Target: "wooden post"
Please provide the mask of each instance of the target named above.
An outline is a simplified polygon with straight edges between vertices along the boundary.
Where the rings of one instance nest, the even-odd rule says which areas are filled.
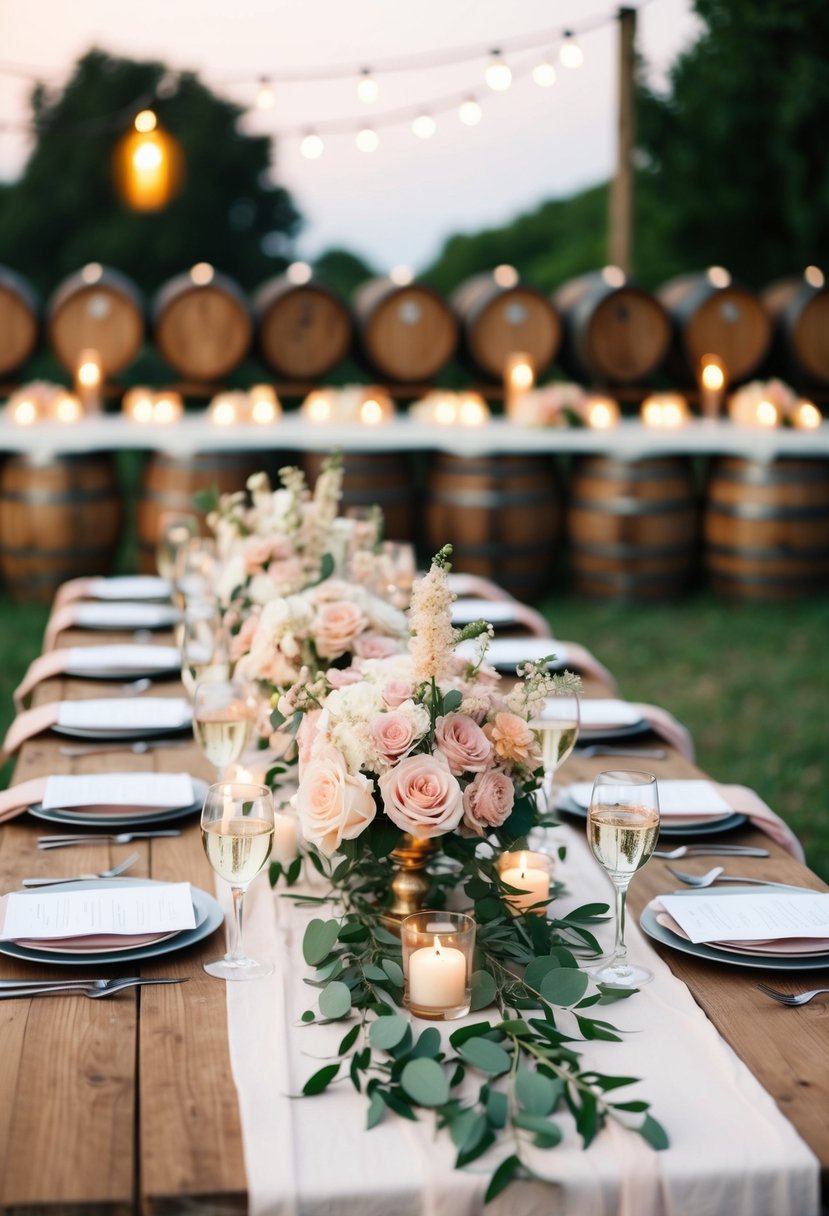
[[[634,95],[635,38],[637,14],[635,9],[621,8],[618,13],[619,31],[618,143],[616,173],[611,185],[609,219],[609,261],[630,276],[633,268],[633,205],[634,183],[632,158],[635,134]]]

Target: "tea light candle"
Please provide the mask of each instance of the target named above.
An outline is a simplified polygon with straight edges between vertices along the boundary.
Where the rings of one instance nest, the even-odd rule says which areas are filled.
[[[530,862],[541,860],[535,855],[522,852],[518,854],[507,854],[503,860],[503,867],[499,869],[500,877],[504,884],[516,889],[520,894],[504,892],[503,897],[511,910],[517,913],[531,909],[537,914],[542,915],[546,912],[544,908],[533,908],[534,905],[549,898],[550,877],[547,869]]]
[[[284,866],[289,865],[299,854],[299,832],[297,816],[279,811],[274,812],[274,832],[272,856]]]
[[[394,412],[393,405],[390,398],[384,392],[372,389],[367,392],[359,407],[358,416],[361,423],[371,426],[381,425],[390,421]]]
[[[59,423],[73,423],[80,419],[83,413],[83,409],[80,401],[77,396],[69,393],[59,393],[50,404],[50,413]]]
[[[230,393],[220,393],[212,401],[209,408],[209,417],[214,424],[220,426],[233,426],[240,418],[239,399],[244,394]]]
[[[792,423],[795,427],[803,429],[812,429],[819,428],[822,424],[823,418],[819,409],[809,400],[801,399],[796,403],[790,415]]]
[[[153,420],[155,401],[155,395],[148,387],[134,387],[126,392],[122,400],[122,413],[130,420],[139,423],[148,423]]]
[[[179,420],[183,412],[183,404],[180,393],[166,391],[156,395],[152,408],[153,421],[162,425],[169,425]]]
[[[266,384],[259,384],[251,387],[248,394],[250,405],[250,414],[252,422],[262,425],[274,422],[281,414],[281,404],[273,387]]]
[[[333,416],[335,395],[332,389],[319,389],[311,392],[305,399],[301,408],[301,414],[313,423],[322,424],[331,421]]]
[[[488,422],[490,415],[489,407],[481,394],[474,392],[465,392],[460,395],[457,407],[457,421],[462,426],[472,427],[484,425]]]
[[[409,960],[409,998],[413,1005],[436,1009],[451,1009],[464,1003],[466,984],[466,958],[461,950],[441,945],[440,938],[436,933],[433,945],[414,951]]]
[[[585,417],[589,427],[593,429],[610,429],[616,426],[619,420],[620,414],[619,406],[615,400],[609,397],[599,396],[591,396],[585,404]]]
[[[25,396],[11,402],[11,416],[14,423],[21,426],[26,426],[34,424],[38,419],[40,413],[37,402],[32,398]]]
[[[644,425],[649,427],[671,429],[685,425],[689,419],[688,403],[684,396],[674,393],[652,394],[643,401],[640,408],[640,416]]]
[[[711,419],[717,419],[721,409],[726,385],[726,371],[724,363],[716,354],[703,355],[700,364],[699,376],[700,392],[700,405],[702,416]]]

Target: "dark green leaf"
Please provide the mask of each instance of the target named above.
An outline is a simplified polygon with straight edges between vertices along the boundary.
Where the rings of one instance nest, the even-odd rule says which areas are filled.
[[[336,1077],[339,1070],[339,1064],[331,1064],[325,1066],[312,1075],[303,1087],[302,1091],[304,1095],[309,1096],[318,1094],[324,1091],[332,1080]]]
[[[476,916],[479,922],[484,923],[500,918],[505,918],[507,914],[504,904],[500,899],[493,897],[487,897],[478,901],[475,906]]]
[[[382,926],[378,925],[373,928],[374,939],[381,944],[394,946],[398,951],[401,949],[399,936],[396,936]]]
[[[469,1064],[488,1075],[495,1076],[509,1071],[511,1064],[511,1057],[504,1049],[487,1039],[477,1037],[468,1040],[459,1047],[459,1054]]]
[[[635,1113],[642,1113],[648,1109],[648,1103],[640,1100],[622,1103],[612,1103],[614,1109]]]
[[[400,1078],[401,1085],[411,1100],[422,1106],[429,1107],[439,1107],[449,1100],[449,1085],[443,1069],[435,1060],[427,1058],[412,1059],[405,1065]]]
[[[471,1002],[470,1007],[471,1011],[476,1011],[492,1004],[496,998],[497,988],[494,978],[486,971],[480,970],[473,972],[471,980]]]
[[[450,1043],[456,1050],[465,1042],[469,1039],[479,1036],[491,1034],[493,1029],[489,1022],[479,1022],[460,1027],[455,1031],[451,1033],[449,1039]]]
[[[479,877],[475,876],[468,881],[463,888],[465,893],[471,900],[479,900],[491,894],[492,890],[492,885]]]
[[[602,985],[598,985],[599,989],[601,993],[600,1004],[604,1005],[615,1003],[619,1001],[627,999],[636,993],[637,989],[623,989],[606,987]]]
[[[506,1186],[522,1171],[522,1163],[516,1155],[511,1155],[501,1163],[492,1176],[484,1196],[484,1202],[489,1203],[506,1188]]]
[[[301,1017],[301,1021],[305,1023],[309,1023],[314,1021],[316,1016],[312,1010],[307,1010],[302,1013]]]
[[[550,1148],[556,1146],[562,1140],[562,1133],[559,1127],[554,1123],[537,1114],[526,1112],[520,1112],[513,1117],[513,1125],[534,1134],[536,1145],[541,1148]]]
[[[401,1092],[397,1090],[378,1089],[376,1092],[380,1095],[385,1104],[396,1113],[412,1121],[416,1121],[417,1117],[410,1104],[401,1096]]]
[[[528,964],[524,976],[524,983],[534,991],[540,991],[542,982],[549,972],[562,966],[557,957],[550,955],[545,955],[534,959]]]
[[[568,968],[560,967],[549,972],[542,982],[540,990],[543,999],[553,1005],[565,1007],[575,1004],[584,994],[587,988],[589,980],[585,972]]]
[[[358,943],[366,941],[369,935],[369,932],[366,926],[357,922],[358,923],[347,923],[340,928],[338,934],[338,939],[345,943]]]
[[[390,1050],[398,1045],[404,1038],[410,1028],[408,1022],[403,1016],[395,1015],[378,1017],[371,1025],[369,1031],[369,1041],[372,1047],[384,1050]]]
[[[370,1100],[367,1118],[367,1129],[370,1130],[380,1122],[385,1109],[385,1105],[379,1093],[376,1090],[372,1095]]]
[[[277,883],[282,873],[282,865],[278,862],[272,862],[269,866],[268,875],[270,886],[274,887]]]
[[[348,1031],[341,1041],[338,1050],[338,1055],[344,1055],[349,1051],[356,1041],[360,1031],[360,1025],[358,1022]]]
[[[577,1016],[576,1020],[580,1031],[585,1039],[617,1042],[621,1041],[621,1036],[608,1024],[595,1019],[591,1019]]]
[[[367,964],[363,966],[363,974],[366,980],[373,983],[383,984],[388,982],[388,977],[383,969],[373,964]]]
[[[327,1019],[335,1020],[347,1016],[351,1009],[351,992],[348,986],[338,979],[329,983],[320,995],[319,1004],[320,1010]]]
[[[427,1027],[420,1035],[412,1050],[411,1054],[412,1058],[435,1058],[440,1053],[441,1045],[441,1037],[439,1032],[436,1027]]]
[[[209,488],[195,492],[192,496],[193,504],[198,511],[208,514],[217,511],[220,503],[220,493],[217,485],[214,483]]]
[[[666,1131],[659,1122],[650,1115],[646,1115],[642,1125],[638,1130],[640,1135],[655,1149],[659,1151],[669,1148],[669,1140]]]
[[[486,1100],[486,1114],[489,1122],[493,1128],[500,1129],[505,1126],[508,1112],[508,1102],[506,1094],[498,1090],[492,1089],[489,1093]]]
[[[482,1135],[470,1136],[470,1142],[464,1145],[458,1154],[455,1163],[455,1168],[462,1168],[483,1155],[495,1142],[495,1136],[484,1118]]]
[[[289,886],[293,885],[299,877],[302,867],[302,858],[297,856],[290,864],[286,873],[287,882]]]
[[[337,940],[340,926],[337,920],[313,919],[306,928],[303,941],[303,953],[306,963],[311,966],[316,966],[322,963],[327,957]]]
[[[576,1127],[583,1140],[585,1149],[592,1142],[599,1128],[599,1119],[596,1099],[592,1094],[581,1092],[580,1101],[574,1111]]]
[[[443,699],[443,704],[442,708],[444,715],[453,712],[461,705],[463,698],[462,693],[456,689],[452,689],[446,693]]]
[[[547,1116],[552,1112],[560,1096],[561,1090],[557,1088],[554,1082],[536,1071],[520,1067],[515,1078],[515,1091],[517,1099],[526,1112],[540,1116]]]

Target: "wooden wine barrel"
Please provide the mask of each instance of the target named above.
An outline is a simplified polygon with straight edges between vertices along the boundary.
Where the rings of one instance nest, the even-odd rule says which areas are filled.
[[[196,454],[187,459],[177,459],[155,452],[146,463],[137,504],[136,522],[140,568],[143,573],[154,573],[156,569],[155,550],[159,537],[171,515],[195,517],[202,535],[209,534],[204,515],[195,504],[194,497],[199,492],[215,489],[221,494],[244,490],[248,477],[262,467],[262,453],[221,453]]]
[[[358,354],[371,369],[385,379],[401,383],[416,383],[430,380],[455,353],[458,339],[457,322],[447,302],[431,288],[419,283],[400,286],[385,277],[368,281],[358,288],[352,301],[356,322]]]
[[[473,276],[460,285],[450,300],[461,325],[461,348],[465,359],[488,378],[502,379],[509,355],[519,352],[526,353],[531,357],[536,374],[543,372],[555,357],[560,345],[562,334],[561,322],[552,302],[540,292],[529,286],[520,283],[510,287],[501,287],[491,273]]]
[[[108,454],[62,456],[43,466],[31,464],[22,456],[9,456],[0,471],[0,571],[13,598],[20,601],[51,601],[59,585],[70,578],[109,573],[121,535],[122,503],[113,460]]]
[[[821,460],[781,459],[768,464],[732,457],[718,459],[712,467],[709,480],[704,525],[706,563],[713,588],[730,599],[776,601],[792,600],[829,589],[829,462]]]
[[[93,262],[61,281],[50,298],[47,308],[47,332],[49,341],[60,362],[74,374],[81,351],[96,350],[105,377],[119,373],[134,361],[141,349],[145,331],[145,307],[143,298],[137,286],[120,272]]]
[[[239,286],[232,279],[203,264],[170,280],[156,296],[153,307],[154,338],[159,354],[183,377],[197,381],[209,381],[223,378],[243,360],[250,346],[253,333],[253,322],[247,299]]]
[[[0,376],[13,371],[26,361],[36,346],[39,330],[39,304],[36,294],[24,278],[6,266],[0,266]]]
[[[824,383],[829,382],[829,287],[811,285],[800,275],[775,282],[763,292],[762,299],[774,321],[776,336],[787,360],[807,379]]]
[[[654,296],[633,284],[609,274],[608,269],[573,278],[561,286],[552,298],[564,323],[564,341],[560,359],[569,373],[598,385],[640,383],[653,373],[665,358],[670,344],[671,324],[664,307]]]
[[[592,598],[627,601],[652,601],[670,599],[685,591],[695,572],[697,545],[697,510],[690,462],[676,458],[661,458],[627,462],[605,457],[585,457],[575,465],[570,487],[567,521],[571,571],[576,591]]]
[[[384,518],[384,538],[391,540],[413,541],[415,537],[415,480],[410,455],[402,452],[364,453],[346,452],[343,457],[343,490],[341,512],[346,512],[349,507],[370,506],[377,505],[382,509]],[[327,457],[327,453],[307,452],[302,455],[301,466],[311,485],[315,482]]]
[[[730,281],[725,274],[720,280],[716,269],[680,276],[663,285],[656,294],[672,318],[674,329],[673,353],[675,369],[696,380],[701,359],[706,355],[716,355],[724,362],[729,383],[747,378],[760,364],[768,351],[772,334],[771,318],[759,297],[749,289]],[[718,280],[728,285],[717,286]]]
[[[335,291],[314,280],[301,284],[292,283],[285,274],[267,281],[256,292],[253,301],[257,325],[257,343],[262,358],[277,374],[291,380],[315,380],[324,376],[339,364],[347,355],[351,344],[352,322],[348,307]]]
[[[430,458],[422,514],[424,552],[433,553],[449,542],[453,545],[452,564],[455,571],[480,575],[493,580],[525,603],[539,599],[551,584],[561,524],[560,497],[553,463],[550,457],[531,455],[493,455],[468,459],[438,452]]]

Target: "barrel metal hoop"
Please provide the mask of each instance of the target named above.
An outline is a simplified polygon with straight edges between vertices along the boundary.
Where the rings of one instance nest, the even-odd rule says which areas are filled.
[[[453,552],[455,559],[465,558],[539,554],[552,552],[555,547],[553,540],[534,541],[521,544],[510,542],[499,542],[495,541],[478,544],[468,544],[460,542],[456,538],[453,542]]]
[[[570,507],[595,513],[610,515],[643,516],[681,513],[695,510],[693,503],[686,499],[672,500],[646,500],[630,497],[623,497],[605,500],[589,500],[576,497],[570,501]]]
[[[829,525],[829,502],[825,506],[811,507],[788,507],[750,503],[727,504],[718,502],[709,502],[707,509],[711,514],[733,518],[761,521],[789,521],[825,520]]]
[[[813,548],[798,548],[794,549],[764,546],[741,545],[737,546],[709,543],[706,547],[707,553],[733,557],[754,558],[763,558],[782,561],[792,561],[829,560],[829,546],[825,546]]]
[[[651,546],[627,544],[588,544],[572,541],[570,547],[573,552],[592,556],[628,559],[648,559],[663,557],[692,558],[696,550],[696,543],[693,539],[682,544]]]
[[[624,479],[636,481],[666,481],[665,473],[666,468],[674,477],[677,472],[677,462],[684,458],[667,458],[647,465],[636,461],[607,464],[601,461],[579,466],[576,477],[588,479],[617,480]]]
[[[69,491],[56,491],[42,490],[34,488],[20,491],[12,490],[0,490],[0,501],[15,502],[31,506],[63,506],[88,503],[98,501],[117,501],[117,496],[113,487],[104,487],[97,489],[84,489],[79,487]]]
[[[557,505],[556,499],[552,495],[548,501],[539,500],[537,492],[498,490],[491,491],[458,489],[449,491],[434,490],[429,493],[430,502],[458,508],[477,508],[494,509],[515,506],[530,506],[538,508],[551,508]]]
[[[738,466],[718,466],[713,477],[713,481],[723,480],[733,483],[755,485],[774,485],[797,484],[803,482],[812,482],[829,484],[829,471],[817,461],[818,467],[812,467],[812,462],[804,462],[805,468],[793,469],[789,466],[781,467],[753,462]]]

